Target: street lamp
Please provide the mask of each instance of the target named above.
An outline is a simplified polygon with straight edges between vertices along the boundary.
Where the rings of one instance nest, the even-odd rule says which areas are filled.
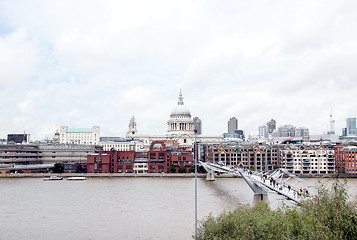
[[[197,239],[197,129],[194,129],[195,138],[194,147],[194,152],[195,170],[195,240]]]

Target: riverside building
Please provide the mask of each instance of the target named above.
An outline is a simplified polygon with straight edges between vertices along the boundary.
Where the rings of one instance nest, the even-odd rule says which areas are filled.
[[[157,173],[180,172],[189,172],[194,163],[192,152],[176,145],[166,146],[164,142],[157,141],[152,143],[148,151],[101,151],[100,153],[89,155],[87,159],[87,172],[90,173]]]
[[[335,164],[336,172],[353,176],[357,176],[357,147],[355,146],[336,146],[335,148],[334,146],[335,154]]]
[[[116,150],[117,151],[139,151],[144,149],[144,145],[142,141],[140,140],[133,140],[130,138],[125,138],[127,139],[116,137],[101,137],[100,140],[99,145],[103,146],[103,150],[106,151]]]
[[[260,171],[269,171],[279,166],[279,153],[278,146],[273,146],[253,144],[245,144],[239,145],[228,143],[222,143],[218,144],[214,144],[206,145],[204,150],[205,154],[205,159],[207,162],[216,163],[222,164],[229,167],[234,167],[245,168]]]
[[[75,145],[39,143],[37,144],[4,144],[0,145],[0,171],[19,172],[44,172],[51,171],[55,163],[61,163],[64,167],[64,172],[71,173],[71,172],[86,171],[87,155],[97,153],[103,150],[102,146]]]
[[[99,144],[100,136],[100,130],[99,126],[94,126],[91,128],[68,128],[68,126],[61,126],[60,129],[60,136],[59,136],[61,145],[62,144],[69,144],[90,145],[95,145]]]
[[[335,173],[335,168],[334,151],[333,146],[325,146],[321,145],[317,146],[311,145],[305,145],[301,144],[297,145],[291,145],[289,144],[284,147],[280,149],[280,159],[281,167],[286,169],[290,172],[294,174],[331,174]]]

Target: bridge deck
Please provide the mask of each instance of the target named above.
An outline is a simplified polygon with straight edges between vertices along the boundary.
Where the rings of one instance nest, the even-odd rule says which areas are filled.
[[[204,163],[200,162],[201,165],[203,165],[207,172],[211,171],[211,172],[215,171],[223,173],[228,173],[243,177],[244,179],[254,192],[256,194],[266,193],[267,192],[263,189],[264,187],[295,202],[295,203],[299,204],[301,200],[313,197],[312,195],[304,194],[299,190],[303,188],[301,188],[290,184],[290,189],[288,188],[288,184],[283,185],[282,182],[283,182],[282,178],[283,174],[288,174],[289,178],[285,181],[288,181],[291,177],[298,178],[290,173],[286,172],[286,170],[277,171],[269,175],[269,178],[272,177],[276,180],[276,184],[271,183],[269,179],[264,179],[260,176],[256,174],[249,174],[248,172],[241,169],[231,169],[227,167],[211,163]],[[279,177],[281,179],[278,181]]]
[[[294,188],[293,190],[294,187],[289,190],[287,186],[285,186],[285,187],[280,184],[276,184],[275,186],[272,184],[270,184],[270,181],[266,179],[267,180],[262,180],[261,177],[254,174],[252,174],[251,177],[255,179],[254,180],[260,183],[264,186],[268,188],[276,193],[284,196],[288,199],[293,201],[297,203],[300,203],[301,200],[305,198],[303,195],[299,195],[297,191]]]

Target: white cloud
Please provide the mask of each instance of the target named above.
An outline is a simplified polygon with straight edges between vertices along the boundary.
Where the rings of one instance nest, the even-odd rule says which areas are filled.
[[[136,116],[140,133],[164,134],[171,109],[176,105],[179,88],[183,89],[185,103],[191,110],[191,115],[202,117],[205,134],[219,134],[226,131],[227,120],[233,116],[238,117],[240,127],[248,132],[256,133],[258,126],[273,118],[277,119],[278,125],[291,124],[308,127],[312,133],[324,132],[331,105],[336,117],[336,131],[343,127],[345,118],[357,116],[354,100],[357,92],[356,83],[357,71],[354,65],[357,60],[357,31],[353,24],[357,21],[357,4],[353,1],[257,1],[229,1],[224,4],[219,1],[129,1],[64,1],[56,2],[39,0],[29,1],[0,1],[0,90],[2,97],[0,104],[0,138],[11,132],[30,132],[33,140],[48,137],[61,125],[84,127],[100,124],[102,135],[125,135],[131,114]]]

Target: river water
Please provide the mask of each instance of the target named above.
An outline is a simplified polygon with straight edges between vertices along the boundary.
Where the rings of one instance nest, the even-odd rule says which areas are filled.
[[[93,180],[79,181],[44,181],[40,178],[8,179],[0,179],[0,213],[0,239],[75,239],[190,239],[194,232],[194,178],[143,178],[121,177],[119,178],[93,178]],[[216,216],[224,210],[232,210],[243,204],[253,204],[253,193],[247,184],[240,178],[223,178],[209,183],[203,179],[198,179],[198,220],[202,219],[210,213]],[[269,194],[268,199],[272,208],[276,208],[284,202],[288,205],[292,204],[276,194]],[[357,179],[350,179],[347,187],[354,197],[357,193]],[[312,184],[316,183],[317,179],[308,179],[307,181]]]

